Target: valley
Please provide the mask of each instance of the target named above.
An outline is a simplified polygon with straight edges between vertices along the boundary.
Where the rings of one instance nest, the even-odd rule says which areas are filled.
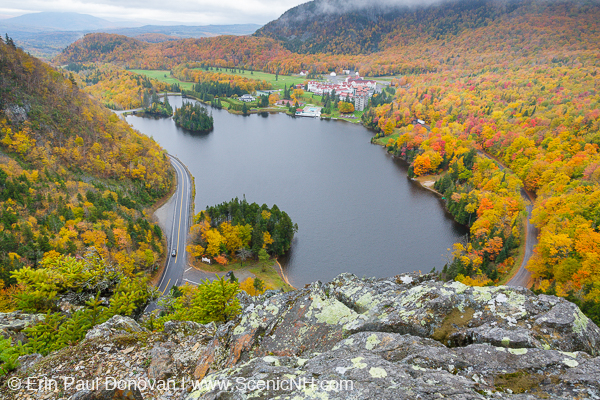
[[[600,388],[594,380],[600,340],[600,97],[599,62],[600,2],[593,0],[462,0],[416,5],[380,1],[362,4],[317,0],[292,7],[266,24],[123,26],[89,15],[56,15],[52,26],[46,14],[0,21],[8,32],[0,42],[0,333],[0,394],[11,400],[24,394],[6,387],[8,380],[61,369],[73,348],[81,349],[77,362],[97,371],[127,373],[114,356],[108,369],[93,361],[102,353],[134,354],[131,365],[142,379],[193,379],[204,382],[232,378],[257,379],[257,372],[280,368],[285,374],[342,377],[357,385],[356,392],[331,398],[406,398],[408,392],[427,398],[443,392],[448,398],[593,398]],[[211,390],[132,391],[134,397],[197,399],[215,397]],[[98,391],[77,395],[71,389],[44,398],[91,400]],[[252,389],[247,393],[262,398],[285,395],[281,390]],[[37,28],[16,29],[16,22],[39,18]],[[402,357],[387,347],[404,342]],[[432,376],[431,389],[414,383]],[[314,398],[300,389],[292,394],[302,399]]]

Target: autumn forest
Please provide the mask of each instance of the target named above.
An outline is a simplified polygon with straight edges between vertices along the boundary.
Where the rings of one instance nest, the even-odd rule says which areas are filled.
[[[566,297],[578,304],[596,323],[600,322],[600,6],[599,2],[523,0],[504,2],[468,0],[425,7],[367,10],[374,18],[362,18],[363,9],[323,15],[309,3],[298,6],[250,36],[228,36],[149,43],[114,34],[92,33],[72,43],[49,66],[18,49],[7,36],[0,47],[0,309],[49,313],[46,325],[30,330],[30,345],[19,353],[48,352],[80,340],[90,326],[119,313],[135,315],[148,300],[158,296],[147,282],[168,256],[164,234],[150,215],[176,188],[175,176],[165,151],[150,138],[136,132],[110,109],[151,108],[158,93],[181,92],[220,109],[222,99],[232,111],[272,105],[280,98],[277,93],[260,97],[248,106],[226,98],[275,89],[272,82],[253,77],[254,71],[289,76],[306,70],[312,77],[350,70],[386,83],[385,89],[374,93],[359,121],[373,132],[373,142],[409,164],[409,178],[429,180],[454,220],[469,228],[469,237],[453,246],[448,262],[436,269],[441,278],[475,286],[505,284],[520,267],[526,235],[527,205],[532,205],[531,221],[539,231],[538,242],[527,265],[534,291]],[[284,211],[236,199],[198,212],[193,221],[187,251],[193,258],[214,257],[220,263],[285,254],[297,228]],[[158,324],[195,315],[202,322],[227,318],[225,311],[214,318],[200,310],[204,298],[217,287],[184,288]],[[178,124],[192,131],[211,131],[213,120],[204,107],[187,105],[174,113]],[[77,313],[67,317],[56,314],[56,299],[80,285],[87,285],[82,291],[95,296]],[[323,104],[325,111],[337,106],[340,112],[354,112],[354,104],[338,99]],[[130,69],[169,71],[158,79],[135,73]],[[265,290],[259,283],[253,286],[247,282],[242,288],[253,295]],[[240,286],[226,286],[228,299],[232,299]],[[301,100],[302,89],[291,90],[294,101]],[[41,339],[52,332],[56,345]],[[240,311],[231,303],[226,313]],[[187,310],[185,304],[195,304],[199,308]]]

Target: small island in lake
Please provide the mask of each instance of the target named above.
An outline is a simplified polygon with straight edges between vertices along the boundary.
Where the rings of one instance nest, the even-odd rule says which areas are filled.
[[[213,116],[208,114],[207,110],[198,103],[194,104],[190,102],[184,102],[181,108],[176,109],[173,118],[177,126],[179,126],[191,131],[202,132],[206,132],[213,129]]]
[[[173,115],[173,111],[172,107],[169,103],[167,93],[164,94],[164,101],[161,101],[156,92],[153,92],[151,97],[149,101],[145,98],[143,102],[145,104],[150,104],[144,107],[143,113],[161,117],[170,117]]]

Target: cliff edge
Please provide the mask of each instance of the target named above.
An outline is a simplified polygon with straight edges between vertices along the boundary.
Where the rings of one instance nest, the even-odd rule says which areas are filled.
[[[522,399],[549,398],[555,399],[596,398],[600,395],[600,329],[573,304],[561,298],[534,294],[527,289],[504,287],[469,287],[457,282],[443,283],[431,275],[407,274],[385,279],[362,279],[350,274],[342,274],[329,283],[317,282],[290,293],[269,292],[259,297],[241,296],[243,312],[233,320],[221,325],[201,325],[191,322],[168,322],[164,332],[148,332],[131,319],[118,316],[92,330],[81,344],[32,361],[11,377],[44,377],[58,380],[62,376],[73,376],[82,381],[110,377],[149,382],[173,381],[173,387],[136,387],[125,390],[103,386],[81,390],[74,387],[53,393],[2,389],[3,398],[120,399],[315,399],[473,399],[496,398]]]

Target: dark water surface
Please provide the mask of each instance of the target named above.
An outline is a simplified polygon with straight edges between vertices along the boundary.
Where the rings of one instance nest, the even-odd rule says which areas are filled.
[[[297,287],[316,280],[328,281],[343,271],[362,276],[385,277],[416,270],[428,272],[434,267],[440,270],[453,243],[466,233],[466,229],[452,221],[435,195],[407,179],[405,163],[389,156],[383,148],[369,143],[372,133],[363,127],[339,121],[328,121],[310,118],[294,118],[281,114],[240,116],[230,114],[226,111],[212,110],[215,129],[208,134],[194,134],[177,127],[171,119],[157,119],[129,116],[126,120],[144,134],[152,137],[171,154],[175,155],[187,165],[196,181],[196,211],[244,195],[248,201],[271,206],[276,203],[280,209],[287,212],[299,228],[292,245],[292,249],[282,263],[291,283]],[[170,97],[169,101],[175,108],[181,105],[181,97]]]

